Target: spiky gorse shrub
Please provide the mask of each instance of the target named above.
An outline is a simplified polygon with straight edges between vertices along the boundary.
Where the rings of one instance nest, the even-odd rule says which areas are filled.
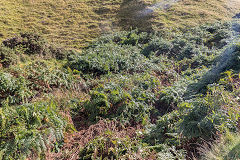
[[[4,106],[0,109],[0,122],[1,126],[0,131],[0,140],[1,138],[0,146],[1,154],[1,159],[22,159],[31,158],[35,159],[37,158],[44,157],[44,153],[48,148],[52,148],[53,143],[58,142],[63,140],[63,133],[66,123],[63,117],[59,113],[57,106],[53,103],[36,103],[34,104],[29,104],[17,106],[16,107]]]
[[[170,103],[174,103],[175,108],[173,111],[169,110],[159,117],[155,124],[145,136],[145,140],[152,145],[161,144],[167,144],[170,146],[182,147],[188,150],[196,150],[197,146],[192,145],[193,143],[200,144],[216,138],[220,135],[225,134],[227,129],[233,132],[238,132],[239,120],[239,114],[240,116],[238,99],[239,91],[239,75],[234,73],[233,71],[228,71],[223,74],[221,79],[214,84],[208,85],[205,92],[193,93],[191,90],[192,84],[197,85],[202,76],[207,72],[207,68],[203,69],[189,70],[182,72],[182,80],[177,81],[173,86],[165,88],[160,94],[160,98],[157,102],[157,106],[163,107],[163,102],[171,102],[165,106],[171,107]]]
[[[147,133],[144,139],[145,139],[145,141],[153,146],[157,145],[158,144],[165,144],[171,146],[178,146],[181,144],[180,137],[181,136],[179,133],[178,127],[183,116],[183,114],[178,111],[173,111],[171,112],[166,114],[161,117],[159,117],[156,123],[156,125],[152,126],[149,133]]]

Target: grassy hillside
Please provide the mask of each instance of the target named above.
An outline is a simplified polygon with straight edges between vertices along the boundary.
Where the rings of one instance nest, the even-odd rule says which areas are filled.
[[[0,41],[15,34],[20,32],[27,31],[37,32],[44,35],[49,41],[58,43],[69,48],[81,48],[98,36],[102,33],[106,33],[118,30],[138,27],[141,30],[147,31],[150,30],[159,30],[165,28],[170,29],[177,28],[181,28],[185,26],[193,26],[200,23],[211,22],[214,20],[226,20],[232,17],[240,8],[240,2],[236,0],[227,1],[229,0],[213,0],[209,1],[201,0],[182,0],[176,3],[170,8],[165,10],[161,9],[154,9],[154,12],[143,17],[139,16],[139,11],[141,11],[148,6],[161,2],[161,0],[80,0],[67,0],[69,1],[60,0],[56,1],[52,0],[1,0],[0,5]]]
[[[108,31],[115,13],[119,7],[117,7],[121,4],[116,1],[113,4],[109,1],[98,1],[82,0],[84,1],[72,0],[67,1],[61,0],[57,1],[51,0],[43,1],[45,0],[14,0],[12,1],[4,0],[0,2],[1,6],[0,13],[2,17],[0,24],[2,37],[6,38],[5,37],[21,31],[29,31],[38,32],[45,35],[49,40],[70,47],[74,47],[79,48],[85,45],[94,38],[95,38],[102,32]]]
[[[0,0],[0,7],[0,160],[69,160],[126,159],[153,160],[228,159],[239,160],[240,101],[240,19],[231,19],[232,16],[239,12],[239,0],[89,0]]]
[[[240,30],[233,30],[232,26],[240,26],[239,22],[227,22],[199,26],[191,29],[185,33],[171,33],[171,39],[161,36],[161,33],[155,34],[133,30],[120,32],[100,37],[80,52],[59,47],[51,44],[43,38],[35,34],[25,33],[3,41],[0,47],[0,140],[0,159],[6,160],[13,159],[75,159],[157,159],[161,160],[170,159],[191,159],[195,157],[202,158],[199,152],[199,146],[220,139],[228,132],[235,133],[239,132],[240,126],[240,110],[239,106],[240,80],[239,74],[240,66],[240,44],[228,41],[233,38],[238,42]],[[230,143],[223,156],[238,156],[239,144]]]
[[[207,23],[215,21],[228,20],[235,14],[240,11],[239,9],[240,1],[236,0],[237,1],[227,0],[211,0],[207,1],[203,0],[183,0],[178,3],[178,4],[173,6],[173,7],[166,11],[159,11],[158,15],[160,15],[159,17],[157,16],[156,20],[159,24],[162,22],[168,27],[178,27],[195,26],[203,23]],[[160,26],[156,23],[155,27],[156,29]]]

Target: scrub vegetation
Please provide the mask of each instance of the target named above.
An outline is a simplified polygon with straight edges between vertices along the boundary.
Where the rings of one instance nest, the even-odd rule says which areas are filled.
[[[0,12],[10,12],[0,20],[0,29],[2,40],[0,47],[0,159],[4,160],[67,159],[75,160],[80,159],[86,160],[97,159],[156,159],[160,160],[211,159],[236,160],[240,158],[239,146],[240,112],[240,57],[240,23],[238,19],[229,20],[236,8],[227,9],[225,1],[214,1],[210,4],[205,1],[179,1],[166,8],[155,10],[153,3],[157,4],[157,1],[143,1],[136,6],[129,10],[133,6],[138,4],[134,1],[77,1],[73,0],[65,1],[28,1],[14,0],[10,2],[2,0],[0,4]],[[130,21],[129,16],[135,16],[134,12],[140,13],[138,7],[144,10],[148,6],[155,11],[146,17],[141,17],[136,26],[137,19]],[[183,13],[189,12],[189,6],[192,10],[191,16],[182,18],[188,14],[179,13],[180,7]],[[101,28],[100,21],[112,22]],[[160,25],[159,19],[164,17],[169,19]],[[201,7],[201,13],[193,8]],[[146,21],[145,27],[140,25]],[[113,33],[111,27],[116,28]],[[209,7],[216,9],[210,11]]]

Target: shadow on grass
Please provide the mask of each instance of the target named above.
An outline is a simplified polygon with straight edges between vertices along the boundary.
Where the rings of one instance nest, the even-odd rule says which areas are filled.
[[[134,29],[138,28],[140,32],[141,31],[152,31],[152,21],[154,17],[154,13],[149,10],[149,14],[146,15],[142,14],[145,9],[147,8],[148,4],[146,4],[146,2],[139,0],[123,0],[123,1],[117,14],[117,18],[118,24],[122,29],[126,30],[130,29]]]

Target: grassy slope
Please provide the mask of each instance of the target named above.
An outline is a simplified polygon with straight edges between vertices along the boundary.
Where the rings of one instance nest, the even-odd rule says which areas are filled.
[[[152,15],[145,17],[138,18],[134,17],[138,11],[151,4],[152,3],[162,1],[160,0],[142,0],[140,3],[139,0],[67,0],[69,1],[60,0],[56,1],[52,0],[1,0],[0,5],[0,40],[22,31],[29,31],[39,32],[45,35],[50,41],[59,43],[70,48],[80,48],[87,45],[86,44],[101,33],[104,33],[123,28],[137,27],[143,30],[168,28],[177,27],[182,27],[188,25],[193,26],[200,23],[208,22],[212,22],[212,20],[226,20],[232,17],[240,7],[238,7],[240,2],[236,0],[226,1],[228,0],[213,0],[209,1],[201,0],[183,0],[179,2],[167,11],[159,10]]]
[[[109,19],[116,10],[118,3],[114,1],[114,5],[108,1],[104,1],[82,0],[83,1],[75,0],[70,0],[66,1],[62,0],[57,1],[51,0],[46,1],[42,0],[13,0],[10,2],[7,0],[2,0],[0,3],[0,13],[1,17],[0,24],[0,32],[2,36],[1,39],[11,36],[15,33],[28,30],[41,33],[43,34],[51,41],[66,45],[66,46],[79,48],[83,46],[88,42],[99,35],[103,30],[107,30]],[[97,13],[103,5],[105,7],[102,9],[108,12],[102,13]]]
[[[201,0],[183,0],[178,3],[178,4],[173,6],[173,7],[166,11],[159,11],[157,18],[155,20],[156,24],[155,25],[155,29],[159,28],[159,24],[163,23],[163,25],[171,28],[172,27],[178,27],[193,26],[205,23],[211,23],[214,21],[225,20],[229,20],[233,15],[239,11],[240,7],[238,7],[240,3],[240,1],[235,1],[230,3],[230,1],[222,0],[213,0],[209,1]]]
[[[141,27],[143,30],[155,28],[157,29],[165,27],[182,27],[186,25],[197,25],[201,20],[201,23],[207,22],[212,20],[227,19],[233,15],[233,12],[224,8],[225,2],[214,4],[214,0],[209,5],[209,2],[199,0],[197,1],[183,1],[167,11],[160,11],[153,16],[145,17],[145,19],[132,20],[131,16],[140,9],[144,8],[147,3],[151,3],[151,0],[145,3],[125,2],[117,1],[83,0],[69,0],[66,2],[63,0],[58,0],[58,2],[52,0],[48,2],[37,0],[28,1],[30,0],[15,0],[9,1],[5,0],[1,0],[0,5],[1,18],[0,22],[0,33],[2,33],[2,39],[5,39],[6,37],[19,32],[28,30],[37,31],[43,34],[51,41],[59,43],[66,46],[79,48],[86,45],[93,38],[99,35],[99,33],[110,31],[116,27],[112,27],[114,21],[117,29],[130,27],[131,25]],[[55,98],[61,100],[64,98],[68,99],[68,96],[75,97],[73,93],[61,91],[57,89],[52,93]],[[46,60],[47,66],[51,66],[50,68],[55,70],[56,66],[61,65],[54,61]],[[45,97],[38,97],[32,101],[38,101],[52,98],[48,95]],[[21,63],[18,68],[24,69],[27,64]],[[80,93],[76,92],[76,98],[83,97]],[[231,150],[239,147],[238,143],[237,145],[230,147]],[[38,59],[35,55],[32,59]],[[27,63],[32,62],[29,58]],[[198,10],[200,5],[202,9]],[[120,24],[117,22],[123,22]]]
[[[12,1],[2,0],[4,1],[0,1],[0,33],[1,39],[18,32],[22,30],[20,29],[23,29],[22,23],[23,24],[21,15],[25,14],[23,6],[21,3],[17,3],[16,1]]]
[[[240,157],[240,135],[238,134],[228,134],[223,137],[222,138],[220,143],[213,145],[213,147],[212,149],[206,148],[203,149],[203,153],[205,154],[204,160],[238,160]]]

